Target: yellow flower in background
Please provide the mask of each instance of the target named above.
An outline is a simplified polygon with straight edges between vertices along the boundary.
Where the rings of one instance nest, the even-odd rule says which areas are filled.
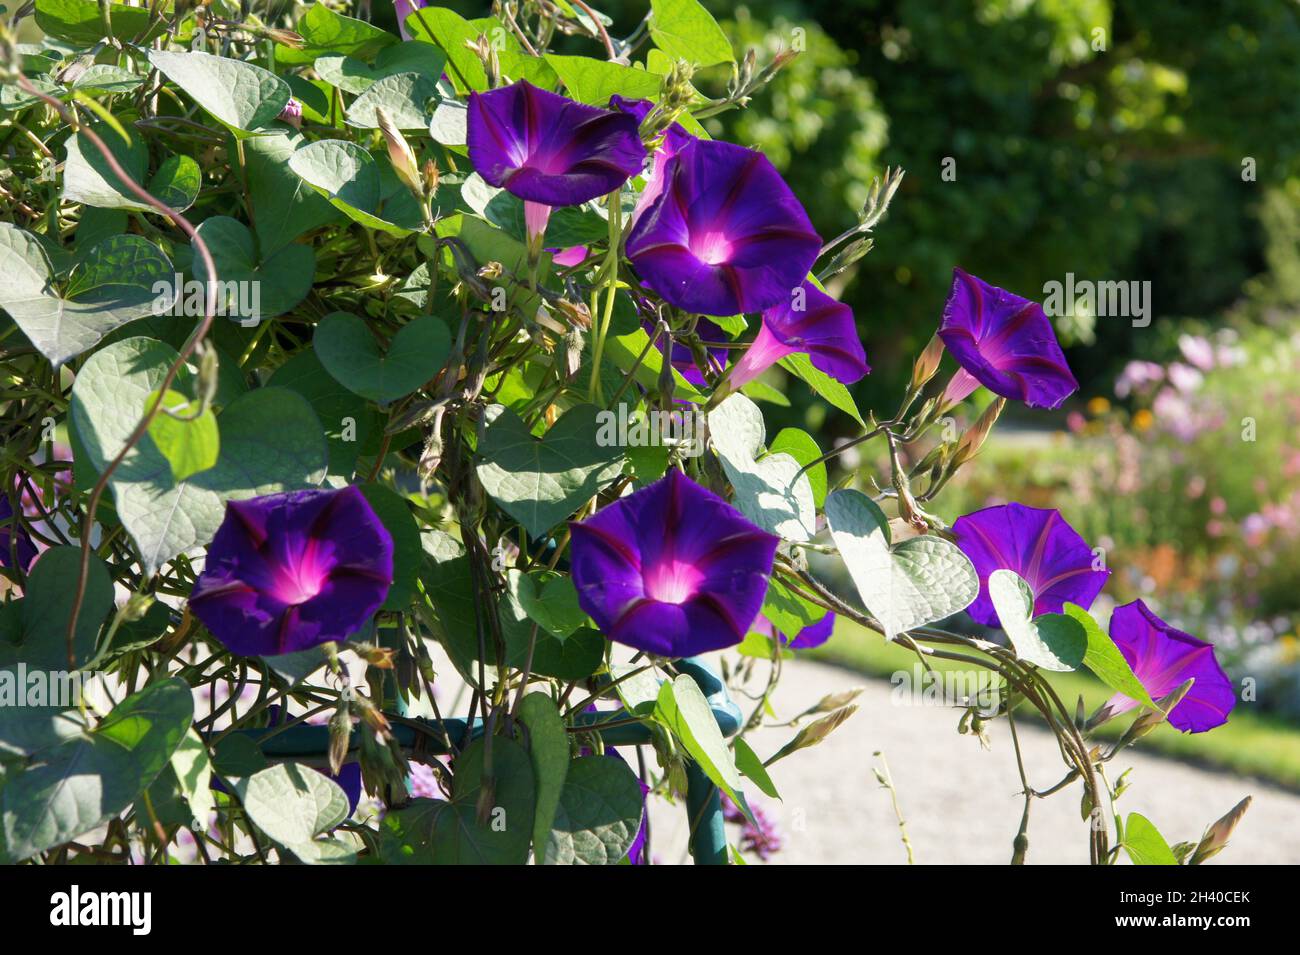
[[[1086,407],[1089,414],[1095,417],[1103,415],[1110,410],[1110,403],[1106,398],[1099,396],[1089,400]]]
[[[1141,432],[1145,431],[1151,427],[1154,422],[1154,417],[1151,411],[1147,409],[1140,409],[1132,416],[1132,423],[1134,430]]]
[[[1282,661],[1286,664],[1294,663],[1300,656],[1300,641],[1294,633],[1288,633],[1277,638],[1277,643],[1281,651]]]

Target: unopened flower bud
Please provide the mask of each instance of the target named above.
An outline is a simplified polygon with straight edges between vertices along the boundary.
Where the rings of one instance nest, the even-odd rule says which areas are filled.
[[[993,400],[977,420],[962,436],[953,457],[953,469],[958,468],[976,455],[984,443],[1006,404],[1006,399],[1000,396]]]
[[[399,179],[417,199],[423,199],[423,185],[418,163],[414,153],[406,139],[382,107],[377,107],[375,113],[379,128],[385,140],[390,163]]]
[[[329,722],[329,749],[328,754],[331,773],[337,775],[346,757],[350,744],[352,725],[348,700],[349,695],[345,693],[340,695],[336,709]]]
[[[219,358],[216,348],[204,342],[199,355],[198,376],[198,396],[202,407],[208,407],[215,402],[219,386]]]
[[[425,161],[422,170],[422,174],[425,190],[425,194],[431,199],[436,196],[437,191],[440,180],[440,173],[437,165],[432,158]]]
[[[362,695],[356,695],[354,702],[362,720],[379,736],[386,739],[391,735],[391,725],[384,715],[369,699]]]
[[[302,103],[297,98],[291,97],[276,118],[281,121],[288,123],[296,128],[301,128],[303,109]]]
[[[1233,832],[1250,806],[1253,797],[1247,796],[1225,815],[1211,825],[1196,848],[1189,865],[1198,865],[1206,861],[1225,848]]]
[[[1149,710],[1140,716],[1121,740],[1121,745],[1126,745],[1144,737],[1167,721],[1167,716],[1182,700],[1191,689],[1195,679],[1189,679],[1162,699],[1155,701],[1158,709],[1154,711]]]
[[[579,328],[571,328],[564,337],[565,360],[564,370],[568,378],[572,378],[576,376],[581,367],[585,346],[585,336]]]
[[[370,666],[380,669],[393,669],[395,649],[379,646],[366,642],[353,642],[349,644],[352,650]]]
[[[302,49],[305,45],[305,41],[302,35],[294,31],[276,27],[261,27],[261,35],[278,43],[296,49]]]
[[[155,602],[155,596],[141,593],[132,593],[122,610],[122,619],[127,622],[135,622],[143,618],[146,613]]]
[[[938,370],[944,351],[943,341],[935,334],[929,341],[919,356],[915,358],[911,382],[911,387],[918,390],[931,380]]]
[[[585,330],[591,328],[592,322],[590,311],[586,304],[579,302],[573,302],[566,298],[562,298],[555,302],[555,307],[568,322],[574,327]]]

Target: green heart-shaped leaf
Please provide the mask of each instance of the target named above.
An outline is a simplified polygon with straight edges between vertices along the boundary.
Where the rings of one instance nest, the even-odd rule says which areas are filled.
[[[423,315],[403,326],[392,339],[385,355],[362,318],[343,312],[334,312],[324,317],[316,328],[313,344],[321,363],[334,379],[360,396],[382,403],[391,402],[414,391],[437,374],[446,362],[451,348],[450,334],[446,322],[434,315]]]
[[[579,605],[577,592],[569,576],[537,570],[527,574],[517,570],[510,570],[508,577],[510,591],[528,616],[548,632],[562,639],[588,623],[588,618]]]
[[[1140,813],[1130,813],[1124,825],[1124,837],[1122,843],[1133,865],[1177,865],[1178,861],[1168,843],[1153,823]]]
[[[374,129],[379,127],[378,110],[382,109],[398,130],[426,130],[432,117],[434,102],[439,98],[435,78],[417,73],[407,72],[390,75],[376,81],[351,104],[346,113],[346,122],[353,127]]]
[[[0,288],[0,304],[32,343],[53,365],[61,365],[97,344],[103,337],[120,326],[156,313],[161,300],[155,288],[161,281],[169,290],[173,268],[167,257],[145,238],[133,235],[114,235],[94,245],[75,267],[62,294],[54,288],[54,270],[38,237],[6,223],[0,223],[0,273],[6,277]]]
[[[263,257],[270,255],[304,233],[342,219],[341,214],[327,200],[288,167],[289,158],[307,142],[300,133],[289,133],[282,135],[250,138],[244,145],[246,170],[251,202],[257,214],[255,228]]]
[[[650,32],[655,45],[671,58],[685,60],[701,67],[734,61],[734,55],[729,40],[712,15],[696,0],[651,0]]]
[[[329,473],[351,479],[360,454],[373,454],[378,450],[384,419],[373,405],[340,384],[327,373],[313,349],[303,349],[276,370],[267,382],[267,387],[284,387],[299,393],[310,403],[325,430],[329,446]]]
[[[741,787],[741,776],[706,698],[693,678],[687,674],[681,674],[671,681],[666,681],[660,686],[654,712],[656,720],[668,728],[710,780],[717,786],[749,817],[753,818]]]
[[[130,191],[111,168],[102,153],[80,133],[66,140],[67,155],[63,177],[63,200],[100,208],[137,210],[149,207]],[[91,125],[90,129],[99,136],[119,165],[138,183],[143,183],[148,165],[148,149],[141,135],[131,127],[123,127],[129,139],[123,139],[122,132],[110,125],[102,122]]]
[[[59,546],[44,552],[31,569],[23,598],[8,605],[12,616],[8,627],[0,627],[0,667],[24,663],[31,669],[63,671],[68,669],[67,627],[71,612],[69,594],[75,591],[80,572],[81,551],[79,547]],[[113,609],[114,598],[113,583],[107,567],[98,556],[90,554],[86,588],[73,640],[73,657],[77,666],[82,666],[94,656],[97,634],[106,617]]]
[[[617,448],[603,447],[596,442],[598,408],[584,403],[567,410],[539,442],[516,413],[504,408],[486,432],[479,448],[480,460],[477,470],[480,481],[496,503],[535,537],[572,515],[578,507],[615,479],[621,471],[621,454]]]
[[[317,58],[314,65],[315,72],[324,81],[346,92],[356,95],[362,94],[380,79],[400,73],[420,73],[427,77],[439,77],[442,73],[447,59],[441,50],[431,44],[411,41],[389,46],[380,51],[372,66],[355,57],[334,53],[323,55]]]
[[[484,740],[475,740],[457,757],[452,801],[416,800],[404,808],[387,813],[381,827],[381,854],[385,861],[445,865],[483,864],[520,865],[527,863],[534,819],[536,788],[531,760],[522,747],[510,738],[499,735],[492,740],[491,798],[485,823],[478,819],[478,804],[484,784]]]
[[[550,833],[545,845],[544,864],[614,865],[620,862],[630,849],[640,827],[644,807],[642,793],[636,776],[624,761],[610,756],[586,756],[570,762]]]
[[[315,845],[321,837],[347,819],[349,806],[347,796],[339,786],[320,772],[294,763],[274,765],[236,783],[235,788],[249,817],[262,832],[309,864],[323,860]],[[329,861],[344,861],[330,856]]]
[[[305,182],[351,219],[368,228],[403,237],[423,228],[422,215],[408,191],[393,176],[387,183],[374,159],[362,146],[343,140],[319,140],[296,150],[289,158],[288,167]]]
[[[1086,633],[1087,647],[1083,663],[1111,688],[1153,709],[1158,709],[1147,690],[1136,676],[1122,653],[1109,635],[1104,632],[1089,613],[1078,605],[1066,603],[1063,608],[1065,614],[1079,623]]]
[[[37,24],[47,35],[68,41],[80,47],[92,46],[105,36],[104,26],[105,16],[97,0],[37,0],[35,7],[35,19]],[[166,13],[172,9],[172,3],[166,2],[159,7],[131,6],[117,0],[108,3],[113,30],[117,37],[145,44],[155,36],[167,29],[167,17],[155,19],[155,10]]]
[[[180,88],[213,117],[233,130],[248,132],[262,129],[270,125],[287,105],[291,95],[288,85],[273,73],[248,62],[198,51],[176,52],[149,49],[148,56],[150,63]]]
[[[208,544],[224,516],[225,501],[318,485],[326,472],[327,450],[324,434],[312,408],[300,395],[282,388],[260,388],[239,396],[217,416],[221,453],[216,465],[185,481],[175,482],[168,461],[148,435],[126,455],[110,481],[119,518],[137,544],[149,576],[179,553]],[[71,422],[89,467],[98,473],[118,454],[138,421],[147,395],[158,387],[178,353],[162,343],[146,338],[128,338],[97,351],[83,366],[72,389]],[[184,393],[190,380],[188,374],[179,376],[175,386]]]
[[[824,509],[834,542],[866,607],[879,621],[888,640],[913,628],[940,621],[968,607],[978,595],[979,581],[971,562],[955,544],[933,535],[912,538],[891,547],[888,519],[872,499],[855,490],[841,490],[828,495]]]
[[[362,20],[337,13],[324,4],[315,3],[309,6],[296,25],[296,31],[304,40],[301,46],[276,45],[276,58],[279,63],[294,64],[312,63],[320,55],[335,53],[366,59],[387,46],[398,43],[398,38],[391,33]]]
[[[542,857],[559,804],[570,762],[570,745],[563,721],[555,703],[549,695],[543,692],[533,692],[524,697],[518,709],[519,720],[528,727],[529,751],[536,782],[536,794],[533,839],[535,857]]]
[[[247,325],[288,312],[303,300],[311,289],[315,267],[314,253],[309,245],[290,244],[259,260],[252,234],[242,222],[226,216],[213,216],[199,225],[198,231],[213,257],[221,283],[239,283],[227,288],[223,313]],[[203,261],[196,253],[194,257],[194,277],[202,283],[208,278]]]
[[[219,457],[219,434],[215,415],[210,407],[201,409],[199,403],[169,389],[164,395],[160,409],[149,425],[149,435],[171,466],[174,480],[181,481],[214,465]],[[156,391],[147,396],[142,413],[152,407],[157,395]]]
[[[1087,632],[1081,622],[1064,614],[1049,613],[1033,618],[1034,594],[1032,587],[1011,570],[997,569],[990,575],[988,585],[990,598],[1003,628],[1020,658],[1044,669],[1055,671],[1077,670],[1084,660],[1088,644]]]
[[[709,414],[708,419],[712,444],[735,491],[733,504],[748,518],[759,526],[788,540],[809,541],[816,532],[816,517],[812,487],[807,475],[799,475],[801,464],[787,453],[765,454],[765,426],[761,410],[753,401],[741,394],[733,394]]]
[[[193,700],[189,685],[176,676],[148,686],[123,701],[93,730],[84,727],[65,741],[42,751],[0,788],[0,817],[4,836],[0,843],[11,861],[24,859],[95,829],[121,813],[163,770],[193,722]]]

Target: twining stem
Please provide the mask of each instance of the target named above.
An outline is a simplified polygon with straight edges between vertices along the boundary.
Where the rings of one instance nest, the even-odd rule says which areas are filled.
[[[596,325],[589,395],[593,403],[601,404],[601,379],[600,370],[605,339],[609,330],[618,283],[618,266],[620,251],[622,225],[620,191],[616,189],[608,195],[609,237],[609,247],[603,268],[606,285],[606,297],[603,312]]]
[[[174,222],[190,239],[203,263],[208,279],[204,303],[204,316],[166,372],[144,414],[120,450],[107,465],[92,488],[82,525],[80,567],[66,632],[67,655],[70,669],[76,669],[74,638],[76,627],[85,597],[90,564],[92,529],[97,508],[110,479],[130,451],[144,436],[162,406],[163,400],[185,363],[208,333],[215,316],[218,277],[214,259],[196,228],[180,213],[146,191],[120,164],[107,146],[94,130],[80,124],[76,115],[61,102],[37,89],[21,72],[15,77],[19,86],[54,109],[76,135],[84,135],[102,156],[109,169],[129,191]]]
[[[875,751],[873,755],[879,758],[881,765],[881,769],[877,771],[877,777],[882,787],[887,789],[890,793],[892,804],[899,826],[901,840],[906,852],[909,865],[915,864],[914,851],[908,834],[906,822],[901,810],[897,792],[883,751]]]

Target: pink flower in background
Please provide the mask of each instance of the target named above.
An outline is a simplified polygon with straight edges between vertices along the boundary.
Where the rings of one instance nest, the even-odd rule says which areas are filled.
[[[1164,369],[1157,363],[1146,361],[1130,361],[1125,367],[1116,381],[1114,390],[1117,397],[1126,398],[1131,395],[1144,393],[1164,379]]]
[[[1189,365],[1178,362],[1174,362],[1169,365],[1167,374],[1170,382],[1179,392],[1188,393],[1198,390],[1205,379],[1201,372]]]
[[[1197,368],[1203,371],[1208,371],[1215,367],[1215,348],[1205,337],[1182,334],[1178,341],[1179,348],[1186,360]]]

